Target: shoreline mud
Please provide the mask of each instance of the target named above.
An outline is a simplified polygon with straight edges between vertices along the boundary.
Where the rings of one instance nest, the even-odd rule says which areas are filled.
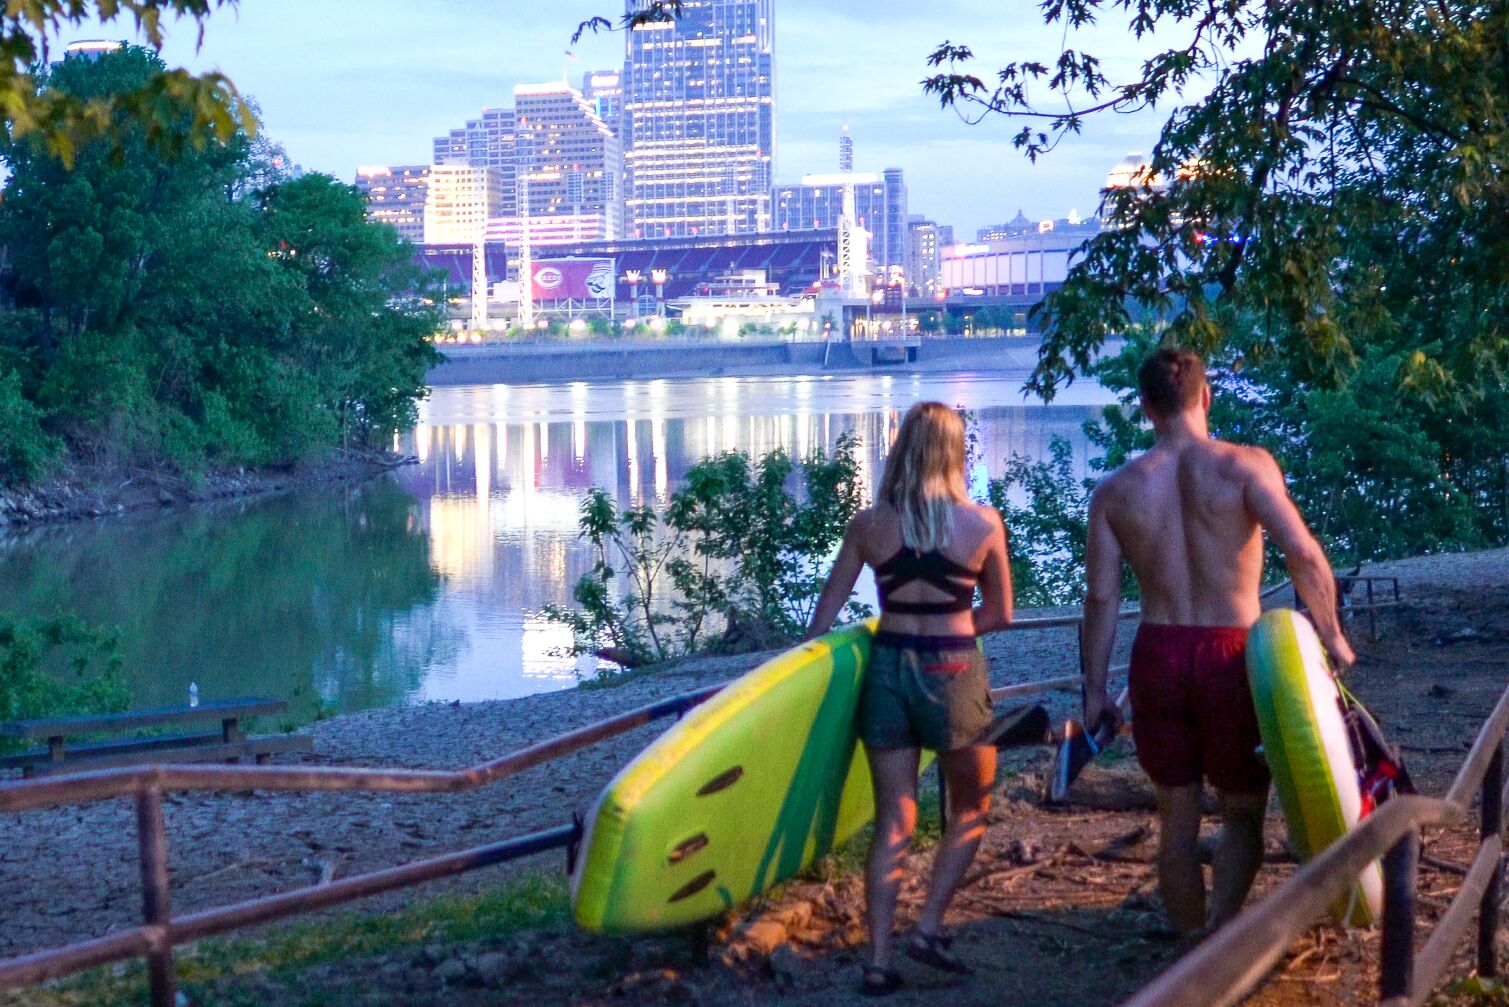
[[[76,465],[63,474],[30,486],[0,487],[0,531],[106,518],[124,514],[222,500],[270,496],[305,489],[320,489],[368,480],[393,469],[417,463],[416,457],[387,452],[360,452],[347,450],[318,455],[289,466],[260,469],[222,469],[191,475],[164,470],[99,468]]]

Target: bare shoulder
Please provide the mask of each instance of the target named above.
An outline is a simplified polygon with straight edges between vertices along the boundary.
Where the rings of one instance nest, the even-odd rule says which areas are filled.
[[[961,505],[960,509],[966,516],[967,520],[988,532],[992,532],[998,529],[1004,529],[1004,521],[999,512],[992,506],[972,502],[968,502]]]
[[[1276,461],[1270,452],[1258,446],[1215,441],[1211,443],[1220,451],[1220,456],[1232,473],[1252,482],[1265,482],[1276,480],[1282,484],[1282,473]]]
[[[1101,507],[1114,504],[1120,500],[1134,487],[1144,480],[1148,457],[1144,455],[1127,462],[1100,479],[1091,494],[1091,505]]]

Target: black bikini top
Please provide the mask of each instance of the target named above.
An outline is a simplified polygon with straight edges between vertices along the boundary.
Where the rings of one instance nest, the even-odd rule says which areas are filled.
[[[950,559],[937,550],[921,553],[904,546],[874,569],[881,610],[889,613],[909,615],[935,615],[965,612],[972,609],[975,589],[980,574]],[[893,601],[888,598],[898,589],[913,582],[922,582],[950,596],[948,601]]]

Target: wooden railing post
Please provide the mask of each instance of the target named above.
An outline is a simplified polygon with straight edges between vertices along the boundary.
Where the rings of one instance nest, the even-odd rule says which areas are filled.
[[[1479,976],[1493,978],[1498,976],[1498,957],[1496,948],[1499,925],[1499,914],[1504,866],[1502,856],[1488,883],[1480,902],[1477,947],[1477,971]],[[1484,842],[1501,832],[1503,822],[1502,793],[1504,781],[1504,743],[1501,737],[1486,772],[1482,783],[1480,837]]]
[[[143,915],[149,941],[148,968],[151,1007],[175,1007],[175,980],[173,964],[173,946],[169,930],[170,908],[167,843],[163,810],[163,791],[154,783],[136,794],[136,803],[140,866],[143,891]]]
[[[1380,955],[1380,1003],[1407,1002],[1412,992],[1414,964],[1414,937],[1416,880],[1420,839],[1420,830],[1417,824],[1395,843],[1383,856],[1384,899]]]

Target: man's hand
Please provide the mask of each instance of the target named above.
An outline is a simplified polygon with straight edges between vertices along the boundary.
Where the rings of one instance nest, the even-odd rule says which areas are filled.
[[[1328,634],[1331,639],[1322,639],[1322,643],[1330,658],[1333,674],[1340,676],[1356,663],[1356,656],[1342,631],[1338,628],[1333,634]]]
[[[1083,724],[1086,731],[1093,735],[1106,716],[1114,717],[1119,724],[1120,712],[1104,687],[1097,690],[1086,690],[1084,695]]]

